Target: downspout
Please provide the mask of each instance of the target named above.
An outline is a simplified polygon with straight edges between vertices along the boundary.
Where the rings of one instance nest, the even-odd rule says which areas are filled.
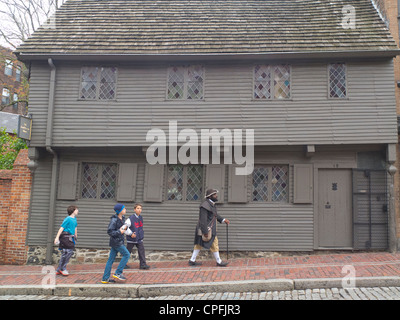
[[[397,15],[398,22],[398,26],[399,36],[400,38],[400,0],[398,0],[397,2],[398,16]],[[399,40],[398,38],[397,40]]]
[[[52,144],[54,105],[55,96],[56,80],[56,68],[51,58],[49,58],[48,62],[50,69],[50,77],[49,98],[48,107],[47,124],[45,145],[48,152],[53,155],[52,170],[50,192],[50,197],[48,219],[47,239],[46,246],[46,258],[45,260],[46,264],[52,264],[53,243],[54,231],[55,214],[56,202],[56,187],[57,179],[58,159],[58,155],[52,148]]]

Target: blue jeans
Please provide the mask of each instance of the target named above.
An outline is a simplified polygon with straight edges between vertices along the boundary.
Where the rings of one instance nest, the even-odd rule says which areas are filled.
[[[121,275],[129,259],[130,255],[129,251],[127,249],[124,245],[122,245],[118,247],[111,247],[111,248],[108,261],[107,261],[105,269],[102,280],[108,280],[110,277],[112,266],[115,260],[117,253],[119,253],[123,256],[115,272],[115,274]]]
[[[60,259],[58,269],[57,267],[57,272],[66,270],[66,267],[68,263],[74,252],[74,250],[72,249],[62,249],[61,252],[61,257]]]

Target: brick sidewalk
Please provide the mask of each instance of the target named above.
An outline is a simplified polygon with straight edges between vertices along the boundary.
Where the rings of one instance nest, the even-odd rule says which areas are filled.
[[[268,258],[232,259],[226,268],[216,267],[215,262],[210,260],[202,261],[204,265],[197,267],[188,266],[187,261],[179,261],[151,262],[151,270],[139,270],[137,262],[130,263],[131,269],[126,269],[124,273],[127,279],[126,284],[174,284],[212,282],[257,280],[276,279],[306,279],[339,278],[346,276],[346,272],[342,273],[343,267],[349,264],[355,268],[356,277],[377,277],[400,276],[400,254],[392,254],[385,252],[372,253],[365,253],[315,254],[292,256],[284,256]],[[22,266],[0,265],[0,286],[15,285],[40,285],[45,274],[42,270],[43,266]],[[67,267],[70,273],[69,277],[57,276],[57,284],[99,284],[106,264],[90,264],[74,265]],[[114,263],[112,272],[118,266]]]

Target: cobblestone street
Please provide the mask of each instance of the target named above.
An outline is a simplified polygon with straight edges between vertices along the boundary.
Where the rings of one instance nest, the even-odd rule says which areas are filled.
[[[400,300],[400,287],[376,287],[372,288],[361,288],[345,289],[341,288],[297,290],[289,291],[251,292],[232,293],[234,292],[216,293],[191,294],[176,296],[162,296],[147,298],[126,298],[88,297],[73,297],[34,295],[0,296],[0,300]]]

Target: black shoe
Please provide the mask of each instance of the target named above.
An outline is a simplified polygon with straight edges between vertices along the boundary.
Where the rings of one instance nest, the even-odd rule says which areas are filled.
[[[150,265],[149,267],[146,263],[145,265],[141,265],[140,268],[141,269],[145,270],[150,269]]]
[[[221,261],[221,263],[217,263],[217,266],[220,267],[226,267],[227,266],[229,262],[225,262]]]
[[[189,260],[188,264],[191,266],[198,266],[203,264],[201,262],[197,262]]]

